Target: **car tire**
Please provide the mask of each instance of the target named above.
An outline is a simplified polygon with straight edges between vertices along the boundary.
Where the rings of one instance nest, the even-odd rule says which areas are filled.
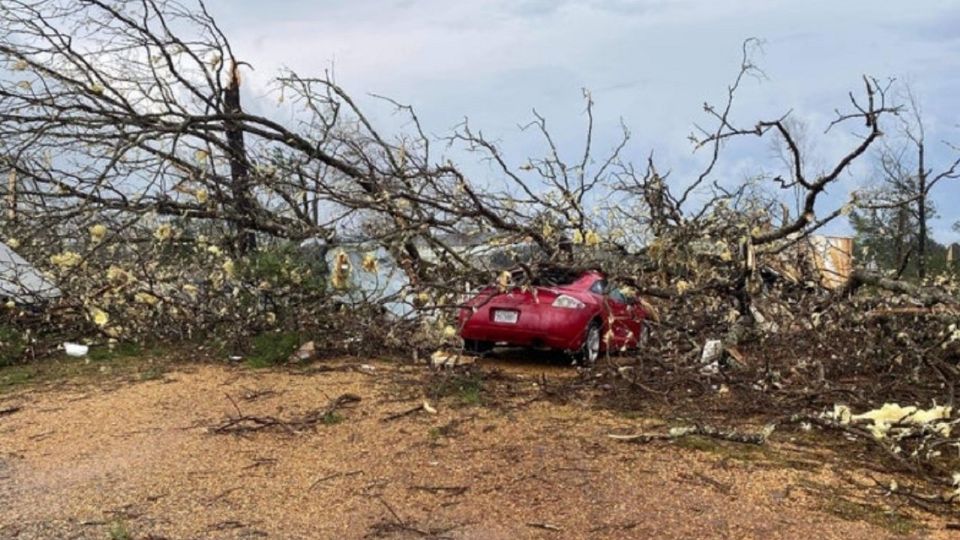
[[[583,343],[575,356],[575,360],[579,363],[585,366],[590,367],[594,366],[599,358],[599,353],[601,338],[601,324],[595,320],[588,325]]]
[[[467,354],[480,356],[490,352],[494,346],[494,342],[468,339],[464,339],[464,352]]]

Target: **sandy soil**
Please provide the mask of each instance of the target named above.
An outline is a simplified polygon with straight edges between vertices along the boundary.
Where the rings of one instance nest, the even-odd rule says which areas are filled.
[[[386,422],[382,418],[420,404],[426,368],[378,363],[368,372],[349,369],[357,361],[322,365],[341,369],[303,374],[200,365],[182,367],[155,381],[31,390],[0,399],[0,408],[19,404],[23,410],[0,418],[0,538],[423,538],[492,539],[541,538],[818,538],[859,539],[948,537],[940,523],[889,516],[882,500],[863,506],[836,496],[849,486],[827,456],[779,441],[770,448],[746,451],[733,445],[694,447],[667,443],[639,445],[613,441],[607,434],[651,428],[656,420],[631,418],[594,408],[588,401],[557,405],[537,398],[535,369],[513,375],[518,391],[494,403],[455,394],[432,401],[439,413],[418,412]],[[236,412],[229,395],[244,414],[285,418],[326,405],[331,398],[347,392],[359,395],[363,401],[314,429],[298,433],[271,431],[241,436],[209,433],[210,428]],[[551,377],[573,376],[570,369],[545,367]]]

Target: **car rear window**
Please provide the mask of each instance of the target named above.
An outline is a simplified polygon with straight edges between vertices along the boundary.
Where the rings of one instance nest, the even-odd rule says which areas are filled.
[[[574,282],[583,275],[583,271],[568,269],[550,268],[535,270],[533,279],[529,280],[525,272],[521,269],[513,271],[511,276],[514,283],[528,283],[534,286],[561,286],[568,285]]]

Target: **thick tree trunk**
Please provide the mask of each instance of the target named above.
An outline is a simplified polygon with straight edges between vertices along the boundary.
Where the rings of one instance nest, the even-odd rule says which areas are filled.
[[[925,166],[925,147],[922,141],[918,146],[918,189],[919,195],[918,202],[918,223],[919,227],[918,236],[918,277],[922,280],[926,278],[927,255],[927,182]]]
[[[242,216],[252,216],[255,210],[255,206],[249,191],[249,168],[245,148],[244,133],[239,120],[229,119],[224,124],[225,134],[229,151],[229,160],[232,184],[232,195],[237,213]],[[224,99],[225,111],[228,116],[242,114],[240,99],[240,80],[238,68],[235,63],[232,68],[230,81],[224,91]],[[238,255],[243,255],[256,247],[256,238],[254,232],[247,229],[240,224],[236,224],[236,231],[235,250]]]
[[[902,268],[904,265],[904,238],[907,226],[907,214],[908,210],[905,205],[897,207],[897,221],[894,239],[894,261],[895,268]]]
[[[956,298],[939,288],[919,286],[904,281],[896,280],[885,277],[880,274],[859,269],[855,269],[851,275],[845,287],[840,291],[841,295],[850,295],[862,286],[872,286],[895,293],[909,296],[917,302],[927,307],[939,304],[954,306],[960,304]]]
[[[18,188],[17,181],[17,171],[12,166],[8,174],[7,201],[7,218],[11,223],[17,221],[17,192]]]

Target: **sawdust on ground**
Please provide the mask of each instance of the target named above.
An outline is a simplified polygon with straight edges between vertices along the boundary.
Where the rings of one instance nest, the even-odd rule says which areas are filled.
[[[3,399],[0,405],[19,404],[23,409],[0,419],[0,538],[33,538],[414,538],[505,539],[528,538],[820,538],[825,539],[936,538],[945,533],[933,521],[908,521],[908,528],[869,513],[840,515],[820,490],[841,489],[844,481],[828,460],[816,455],[780,460],[765,452],[739,456],[734,448],[718,452],[664,443],[637,445],[610,440],[607,434],[649,428],[654,420],[630,418],[577,402],[558,405],[535,399],[537,378],[531,373],[516,375],[531,391],[509,403],[461,403],[456,395],[432,402],[438,413],[417,412],[384,423],[383,417],[414,407],[423,400],[414,382],[425,376],[426,368],[377,362],[372,370],[341,369],[296,373],[201,365],[183,366],[159,380],[26,391]],[[362,402],[304,433],[264,432],[241,436],[209,433],[210,428],[239,410],[244,414],[285,418],[324,406],[332,398],[347,392],[360,395]],[[775,451],[793,452],[786,443],[777,443]],[[348,369],[356,360],[332,364]],[[552,377],[564,371],[550,367]]]

